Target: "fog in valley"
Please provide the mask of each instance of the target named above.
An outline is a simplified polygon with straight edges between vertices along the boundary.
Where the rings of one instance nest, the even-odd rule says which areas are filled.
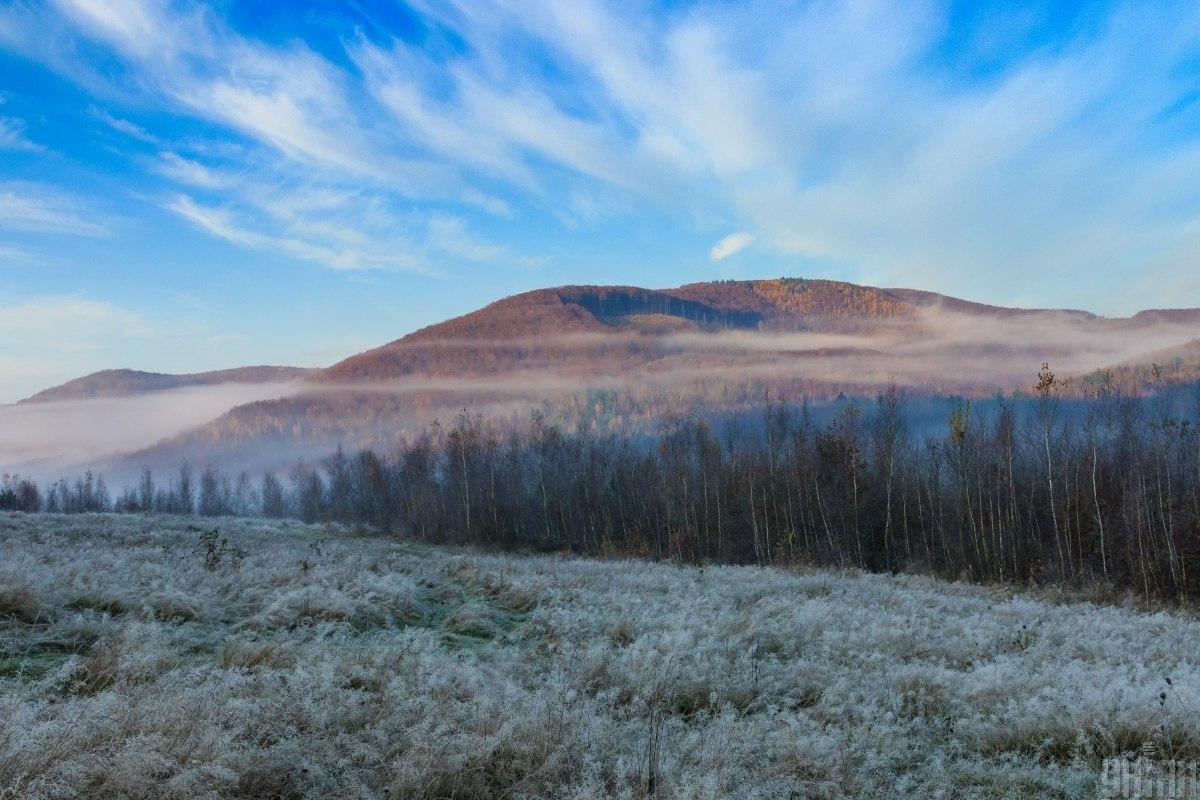
[[[495,420],[526,416],[532,408],[571,409],[597,390],[622,399],[605,413],[622,416],[615,424],[648,429],[665,412],[722,413],[752,407],[766,396],[791,402],[831,400],[841,392],[869,398],[891,382],[906,388],[912,396],[951,395],[982,397],[1029,388],[1040,362],[1048,361],[1062,378],[1124,363],[1148,363],[1196,340],[1194,326],[1164,322],[1140,324],[1070,312],[973,314],[931,306],[901,318],[874,322],[868,330],[778,332],[761,331],[583,334],[494,342],[455,340],[405,345],[400,348],[466,349],[493,371],[471,375],[414,375],[386,380],[333,383],[224,384],[160,391],[130,397],[30,403],[0,407],[0,470],[47,480],[97,466],[117,484],[132,479],[144,464],[166,470],[184,458],[234,471],[282,470],[299,459],[318,460],[337,445],[389,447],[465,410]]]
[[[57,401],[0,406],[0,471],[16,472],[41,480],[60,477],[64,470],[101,461],[117,454],[149,447],[164,438],[176,435],[211,420],[233,407],[258,400],[281,397],[295,391],[294,383],[276,384],[228,384],[182,388],[131,397]]]

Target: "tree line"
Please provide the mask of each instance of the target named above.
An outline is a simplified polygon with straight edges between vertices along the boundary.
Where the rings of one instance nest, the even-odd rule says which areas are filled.
[[[140,483],[111,502],[101,479],[91,475],[52,486],[32,506],[51,511],[159,511],[207,515],[246,514],[363,524],[422,541],[704,562],[833,565],[880,571],[908,570],[979,581],[1073,585],[1102,584],[1153,599],[1189,603],[1200,591],[1200,397],[1165,388],[1145,397],[1124,393],[1115,381],[1099,381],[1085,400],[1066,402],[1059,379],[1044,365],[1031,392],[978,405],[963,400],[936,429],[916,429],[906,394],[893,386],[870,402],[847,400],[822,415],[806,404],[766,403],[749,422],[745,416],[718,422],[696,413],[670,415],[652,439],[535,414],[519,424],[498,425],[466,412],[387,452],[338,450],[317,465],[298,464],[286,475],[230,478],[211,466],[194,473],[186,464],[161,488],[147,470]],[[28,484],[5,478],[0,507],[31,508]]]

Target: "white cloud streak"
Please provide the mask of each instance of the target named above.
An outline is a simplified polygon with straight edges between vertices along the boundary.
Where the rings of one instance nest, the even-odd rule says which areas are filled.
[[[0,229],[23,232],[41,232],[62,233],[86,236],[103,236],[108,233],[107,228],[93,214],[88,212],[81,201],[53,187],[31,182],[11,181],[0,181]]]
[[[271,250],[281,252],[298,259],[316,262],[335,269],[352,270],[387,268],[427,271],[423,263],[410,255],[402,248],[394,252],[376,248],[377,242],[367,241],[357,231],[328,224],[315,225],[302,236],[274,236],[241,227],[229,210],[201,205],[184,194],[169,203],[168,208],[213,235],[238,245],[257,250]]]
[[[0,150],[6,150],[32,152],[41,152],[45,150],[43,146],[34,142],[27,138],[24,132],[24,122],[14,118],[0,116]]]
[[[162,152],[152,166],[155,171],[179,183],[194,187],[213,190],[227,188],[232,180],[217,171],[195,160],[190,159],[173,152]]]
[[[756,239],[751,233],[739,232],[725,236],[711,248],[709,254],[711,261],[721,261],[741,251],[751,244]]]
[[[142,142],[153,144],[161,144],[161,140],[141,127],[125,119],[116,117],[102,109],[93,107],[91,111],[92,115],[109,127],[120,133]]]

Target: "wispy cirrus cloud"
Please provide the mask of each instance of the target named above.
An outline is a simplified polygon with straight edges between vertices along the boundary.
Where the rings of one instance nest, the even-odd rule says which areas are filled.
[[[43,152],[47,148],[30,140],[25,133],[25,125],[23,121],[15,118],[0,116],[0,150],[10,150],[32,152]]]
[[[155,171],[181,184],[212,190],[226,188],[232,183],[231,177],[223,174],[218,170],[202,163],[174,152],[167,151],[159,154],[153,162],[152,167]]]
[[[749,243],[738,238],[711,246],[726,231],[754,231],[754,255],[848,279],[926,287],[1005,303],[1034,292],[1048,304],[1067,300],[1113,311],[1173,300],[1163,287],[1177,284],[1200,201],[1191,178],[1200,162],[1200,113],[1192,99],[1200,9],[1112,4],[1081,10],[1026,8],[1018,15],[983,7],[961,14],[938,0],[875,3],[621,4],[599,0],[478,0],[415,4],[411,25],[394,27],[348,7],[328,10],[335,35],[270,37],[207,6],[169,0],[55,0],[51,8],[0,13],[0,39],[91,87],[104,80],[102,71],[80,67],[78,53],[97,49],[121,65],[121,88],[164,115],[204,121],[214,144],[236,142],[236,152],[200,152],[105,111],[109,126],[155,148],[147,171],[174,184],[166,204],[217,237],[345,270],[444,261],[516,262],[564,229],[593,247],[643,254],[646,240],[688,238],[697,257],[719,261]],[[279,209],[284,186],[343,198],[331,213]],[[613,222],[638,231],[623,239],[595,231]],[[1135,293],[1115,291],[1130,271],[1144,276]],[[500,229],[495,218],[520,221]]]
[[[167,205],[170,210],[217,237],[250,249],[281,252],[297,259],[316,262],[335,269],[352,270],[387,268],[424,272],[431,271],[425,262],[412,255],[412,249],[403,242],[393,242],[394,247],[384,247],[378,238],[368,236],[354,226],[340,224],[336,221],[313,219],[298,215],[292,218],[281,233],[262,233],[263,225],[249,227],[237,211],[227,208],[202,205],[186,195],[180,195]]]
[[[605,121],[609,144],[626,164],[650,153],[652,182],[668,188],[675,208],[732,219],[757,229],[761,247],[835,264],[844,277],[923,286],[964,294],[1011,300],[1027,289],[1049,298],[1100,267],[1111,278],[1086,301],[1113,309],[1111,290],[1117,275],[1150,270],[1167,283],[1179,270],[1162,254],[1181,241],[1185,223],[1200,216],[1200,201],[1185,175],[1193,174],[1200,130],[1186,80],[1171,77],[1194,73],[1192,56],[1200,42],[1200,10],[1109,7],[1087,26],[1040,49],[1012,45],[1008,60],[977,77],[934,68],[946,35],[946,9],[941,3],[809,4],[633,15],[594,0],[572,3],[495,1],[482,4],[458,2],[434,13],[465,36],[479,55],[454,63],[449,75],[465,98],[479,81],[500,88],[513,79],[503,67],[506,42],[527,40],[550,52],[589,107],[588,119]],[[450,108],[452,118],[476,118],[468,109]],[[505,135],[493,123],[482,134]]]
[[[56,188],[35,182],[11,181],[0,181],[0,229],[22,232],[48,232],[87,236],[103,236],[108,234],[108,229],[95,211],[89,210],[85,202]]]
[[[90,110],[90,114],[113,130],[117,132],[143,142],[153,144],[161,144],[161,139],[150,133],[140,126],[128,120],[117,117],[99,108],[93,106]]]
[[[56,4],[65,16],[77,23],[84,35],[112,46],[139,73],[148,90],[186,112],[226,126],[308,166],[323,167],[369,179],[405,194],[440,193],[455,179],[435,162],[407,158],[384,146],[350,98],[349,75],[298,41],[284,47],[271,47],[233,31],[205,7],[154,2],[103,0],[62,0]]]
[[[61,0],[57,9],[87,37],[110,47],[141,77],[144,89],[177,112],[199,117],[246,139],[250,148],[171,147],[146,161],[151,172],[207,197],[178,192],[163,205],[213,235],[250,249],[273,252],[339,269],[399,269],[431,273],[430,251],[445,257],[507,253],[507,248],[482,242],[463,221],[461,241],[453,243],[420,237],[420,231],[436,231],[445,212],[434,211],[424,223],[410,202],[460,203],[495,214],[511,215],[511,207],[463,180],[456,170],[434,160],[400,151],[384,126],[373,124],[354,101],[348,73],[298,42],[275,48],[236,33],[207,9],[158,3],[116,3],[105,0]],[[93,114],[113,129],[143,143],[164,145],[164,140],[127,120],[97,108]],[[297,198],[337,196],[336,206],[305,210],[297,207]],[[404,214],[380,211],[406,200],[411,208]]]

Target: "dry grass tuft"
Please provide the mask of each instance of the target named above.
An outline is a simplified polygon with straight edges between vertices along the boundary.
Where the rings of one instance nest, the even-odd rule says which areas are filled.
[[[29,581],[12,576],[0,576],[0,617],[8,617],[24,623],[33,623],[45,620],[48,611],[43,605],[37,592]]]
[[[218,657],[218,665],[224,669],[240,668],[245,669],[252,669],[260,667],[267,667],[275,669],[289,669],[296,663],[296,656],[293,648],[286,643],[274,641],[260,641],[241,639],[229,639],[222,647]]]

